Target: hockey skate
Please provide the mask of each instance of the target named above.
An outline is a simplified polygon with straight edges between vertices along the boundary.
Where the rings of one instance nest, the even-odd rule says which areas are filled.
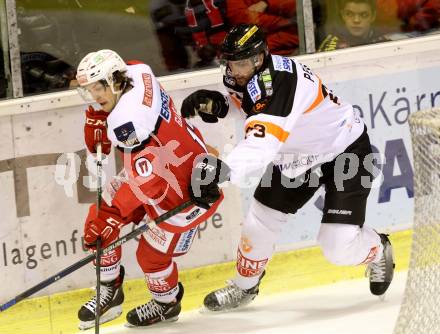
[[[112,281],[108,282],[101,282],[100,295],[100,315],[99,324],[104,323],[114,319],[121,315],[122,311],[122,304],[124,300],[124,295],[122,285],[124,277],[125,271],[123,266],[121,266],[119,277]],[[79,330],[85,330],[95,326],[96,302],[96,295],[95,295],[81,307],[78,313],[78,318],[80,319]]]
[[[128,327],[135,327],[148,326],[159,323],[169,322],[176,321],[181,311],[181,301],[183,297],[184,291],[182,284],[178,282],[179,291],[176,297],[176,301],[169,303],[163,303],[156,301],[152,299],[148,302],[135,308],[128,312],[126,318],[128,323],[125,325]]]
[[[259,286],[261,281],[265,274],[265,270],[260,277],[258,282],[255,286],[251,288],[246,290],[242,289],[237,286],[231,281],[227,281],[227,286],[223,288],[214,291],[210,293],[205,297],[204,301],[204,305],[207,310],[217,312],[228,311],[236,308],[245,306],[255,299],[259,292]]]
[[[393,251],[392,246],[389,240],[388,235],[384,234],[379,234],[381,241],[383,245],[383,255],[380,261],[376,263],[369,263],[367,267],[366,273],[369,277],[370,285],[370,290],[373,295],[381,296],[384,295],[390,284],[393,278],[394,270],[395,266],[393,256]]]

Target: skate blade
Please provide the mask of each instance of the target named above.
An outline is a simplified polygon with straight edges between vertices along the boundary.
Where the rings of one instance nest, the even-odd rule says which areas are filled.
[[[383,294],[378,296],[379,300],[382,302],[384,302],[386,297],[386,293]]]
[[[245,305],[237,307],[225,309],[213,310],[210,309],[205,306],[203,306],[199,309],[199,313],[202,314],[213,315],[217,314],[221,314],[233,312],[239,310],[240,310],[245,307]]]
[[[144,328],[153,326],[155,327],[159,327],[163,324],[171,322],[174,322],[178,320],[178,316],[177,316],[158,322],[155,323],[142,326],[136,326],[129,323],[128,322],[124,324],[125,327],[135,329],[144,329]]]
[[[221,309],[213,310],[208,308],[204,305],[199,308],[199,313],[202,314],[209,314],[209,315],[226,313],[233,312],[240,310],[247,307],[253,300],[251,300],[247,302],[237,306],[238,307],[233,307],[225,309]]]
[[[110,309],[104,314],[100,317],[100,319],[99,323],[102,324],[110,321],[118,317],[122,314],[122,306],[120,305],[114,307]],[[77,327],[81,330],[87,330],[87,329],[95,327],[95,320],[90,320],[92,321],[81,321]]]
[[[239,308],[234,308],[224,309],[214,310],[210,309],[204,305],[199,308],[199,313],[202,314],[214,315],[215,314],[227,313],[238,309]]]

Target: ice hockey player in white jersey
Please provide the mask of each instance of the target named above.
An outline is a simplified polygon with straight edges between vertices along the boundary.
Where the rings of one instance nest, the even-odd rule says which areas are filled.
[[[187,254],[195,237],[198,225],[214,214],[223,197],[218,187],[211,187],[208,193],[204,192],[203,201],[193,198],[191,184],[194,163],[198,167],[196,159],[206,156],[207,149],[199,131],[184,120],[176,111],[172,99],[160,84],[149,66],[139,62],[124,62],[118,54],[111,50],[100,50],[88,54],[80,62],[77,72],[77,78],[82,90],[100,105],[101,109],[96,111],[91,105],[86,112],[86,122],[84,129],[86,146],[91,153],[96,153],[96,145],[101,142],[103,154],[108,154],[113,146],[122,157],[124,164],[122,171],[115,177],[110,179],[103,192],[101,206],[91,205],[84,227],[84,242],[87,249],[95,249],[98,236],[102,241],[103,248],[117,239],[122,226],[132,223],[139,223],[145,215],[152,220],[192,199],[195,204],[167,219],[157,226],[147,229],[139,239],[135,256],[140,268],[145,275],[146,285],[152,297],[149,301],[132,309],[125,316],[130,327],[148,326],[163,322],[176,320],[181,310],[181,303],[184,293],[183,285],[179,282],[178,267],[173,258]],[[118,247],[101,257],[100,322],[107,322],[121,315],[124,298],[123,287],[124,269],[121,263],[122,249]],[[94,326],[97,300],[95,295],[81,307],[78,313],[81,329],[86,329]]]
[[[198,90],[189,95],[183,102],[181,112],[184,117],[200,116],[206,122],[216,122],[227,115],[235,102],[245,115],[245,138],[240,141],[224,161],[230,169],[230,183],[241,185],[249,173],[259,171],[262,177],[256,189],[241,231],[241,239],[237,251],[236,276],[227,286],[210,293],[205,297],[204,304],[210,311],[222,311],[245,305],[256,297],[267,263],[271,259],[282,225],[287,219],[288,214],[295,214],[314,194],[321,185],[325,190],[325,200],[321,225],[317,239],[325,257],[336,265],[357,265],[366,264],[369,275],[371,294],[383,295],[392,281],[394,269],[392,247],[387,235],[378,233],[364,224],[367,199],[372,183],[371,166],[372,150],[366,128],[363,122],[355,113],[352,106],[333,94],[307,66],[289,58],[269,54],[263,32],[255,25],[242,24],[232,28],[226,36],[221,47],[221,61],[223,68],[223,82],[230,96],[225,96],[216,91]]]

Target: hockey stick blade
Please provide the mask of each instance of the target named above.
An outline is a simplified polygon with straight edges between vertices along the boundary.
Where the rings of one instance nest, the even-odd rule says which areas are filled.
[[[91,254],[86,257],[73,264],[25,291],[5,303],[0,305],[0,312],[2,312],[28,297],[63,278],[73,272],[81,268],[95,259],[95,254]],[[194,204],[192,201],[188,201],[152,220],[128,233],[101,250],[101,254],[105,254],[143,233],[149,228],[166,220],[177,214]]]

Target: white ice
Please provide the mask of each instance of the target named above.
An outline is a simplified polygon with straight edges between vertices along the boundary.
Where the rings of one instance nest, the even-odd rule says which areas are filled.
[[[260,296],[249,306],[233,312],[216,314],[194,311],[181,313],[177,322],[168,323],[145,328],[130,329],[122,325],[102,328],[99,333],[106,334],[135,334],[140,333],[173,334],[181,333],[196,334],[200,333],[207,334],[334,334],[392,334],[404,292],[406,273],[396,273],[395,278],[386,294],[384,302],[369,293],[367,279],[347,281],[321,287],[267,297]]]

